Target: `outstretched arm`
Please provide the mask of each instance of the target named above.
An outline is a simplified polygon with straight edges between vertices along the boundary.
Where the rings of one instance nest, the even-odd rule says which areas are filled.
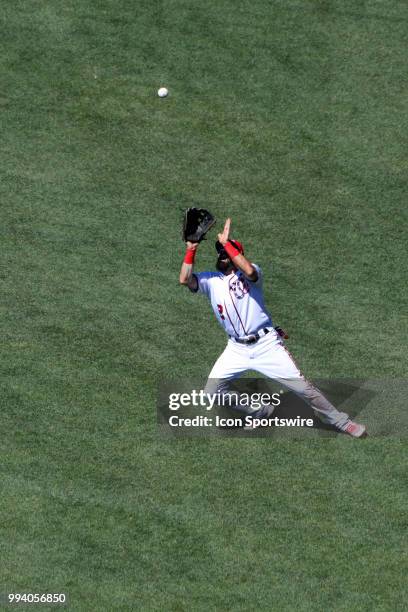
[[[229,241],[229,234],[231,222],[230,217],[225,221],[225,225],[222,233],[218,234],[218,240],[223,245],[225,250],[236,268],[242,271],[243,273],[250,281],[255,282],[258,280],[258,274],[254,266],[247,260],[245,256],[238,251]]]
[[[198,247],[198,243],[186,242],[187,248],[186,252],[181,268],[180,272],[179,279],[180,284],[185,285],[192,291],[197,291],[198,287],[198,282],[196,276],[193,275],[193,268],[195,255]]]

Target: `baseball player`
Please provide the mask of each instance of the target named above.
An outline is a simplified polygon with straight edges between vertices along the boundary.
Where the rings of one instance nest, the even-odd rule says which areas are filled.
[[[335,428],[355,438],[361,438],[367,435],[365,426],[352,421],[346,413],[338,411],[318,389],[304,377],[284,344],[281,336],[274,327],[271,316],[265,307],[262,286],[262,272],[259,266],[249,261],[244,255],[243,245],[238,241],[229,238],[231,219],[227,218],[222,233],[218,233],[216,271],[193,273],[194,261],[199,243],[187,241],[187,248],[180,272],[179,281],[193,292],[203,294],[209,299],[216,318],[228,335],[227,346],[215,363],[210,373],[206,388],[207,392],[228,393],[229,383],[248,370],[254,370],[276,381],[302,398],[310,405],[323,422],[331,424]],[[267,406],[252,412],[246,406],[243,410],[253,417],[269,416]],[[237,404],[236,409],[242,409]]]

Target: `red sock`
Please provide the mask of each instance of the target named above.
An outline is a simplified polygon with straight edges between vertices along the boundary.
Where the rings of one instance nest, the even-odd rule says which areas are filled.
[[[193,264],[194,262],[196,251],[196,249],[188,248],[187,248],[183,262],[184,263],[189,264]]]

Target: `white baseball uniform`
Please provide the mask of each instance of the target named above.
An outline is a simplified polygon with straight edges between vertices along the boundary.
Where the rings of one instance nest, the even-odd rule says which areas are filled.
[[[288,350],[274,328],[271,316],[264,305],[262,285],[262,270],[253,263],[259,278],[255,281],[250,281],[240,270],[225,276],[222,272],[209,272],[195,273],[198,283],[197,292],[206,295],[209,300],[218,321],[229,336],[227,346],[212,368],[205,390],[210,393],[220,392],[227,393],[229,382],[249,370],[254,370],[278,382],[303,398],[319,415],[322,421],[342,429],[349,420],[349,415],[338,411],[317,388],[304,378]],[[267,408],[250,413],[254,416],[267,416]],[[248,413],[248,407],[241,408]],[[236,409],[241,409],[237,404]]]

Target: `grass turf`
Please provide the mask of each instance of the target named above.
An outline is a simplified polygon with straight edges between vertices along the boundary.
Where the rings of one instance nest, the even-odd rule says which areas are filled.
[[[2,461],[2,590],[66,592],[74,610],[129,609],[152,610],[406,610],[406,438],[373,438],[361,444],[342,437],[328,440],[161,440],[155,425],[155,399],[159,380],[180,375],[205,376],[225,342],[205,303],[176,286],[182,248],[179,236],[180,209],[193,202],[207,205],[219,219],[231,214],[235,234],[265,271],[267,301],[276,320],[291,332],[290,347],[308,376],[380,378],[404,378],[406,339],[404,267],[407,263],[404,235],[407,158],[406,3],[396,1],[249,1],[159,2],[35,1],[4,5],[1,19],[2,123],[1,206],[2,270],[1,275]],[[207,269],[215,260],[211,242],[201,248],[197,266]],[[154,94],[161,84],[170,87],[170,97],[162,101]]]

